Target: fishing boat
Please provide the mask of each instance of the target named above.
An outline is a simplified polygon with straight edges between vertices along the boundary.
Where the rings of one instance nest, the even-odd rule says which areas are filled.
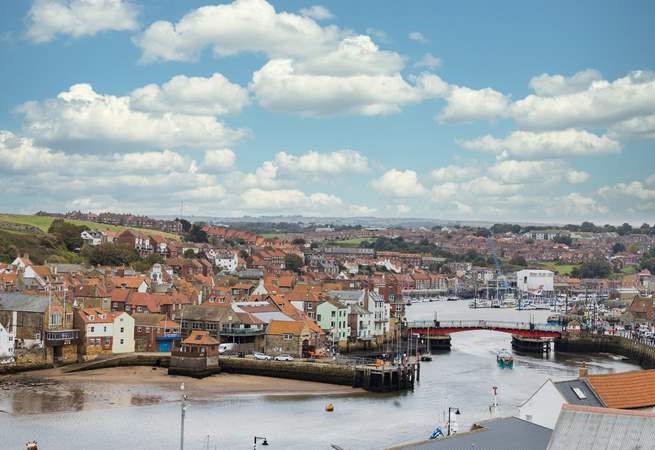
[[[561,322],[561,316],[557,314],[553,315],[550,315],[547,319],[547,323],[551,325],[559,325]]]
[[[513,368],[513,357],[511,353],[505,349],[502,349],[497,355],[497,363],[500,368]]]

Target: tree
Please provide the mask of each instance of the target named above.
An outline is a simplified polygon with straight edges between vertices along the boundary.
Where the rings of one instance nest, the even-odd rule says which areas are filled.
[[[580,230],[584,232],[592,232],[596,231],[596,226],[591,222],[583,222],[580,227]]]
[[[304,246],[306,243],[305,239],[301,238],[295,238],[294,240],[293,238],[292,244],[295,245],[300,246]]]
[[[558,236],[556,236],[553,241],[554,242],[559,244],[563,244],[568,246],[572,246],[572,240],[570,236],[562,235]]]
[[[134,248],[129,246],[123,246],[107,243],[96,246],[85,246],[82,250],[82,256],[86,258],[91,265],[105,265],[109,266],[126,265],[132,262],[140,260],[139,256]]]
[[[186,249],[183,254],[184,258],[190,259],[199,258],[200,256],[200,252],[196,253],[193,249]]]
[[[82,247],[83,243],[81,236],[82,232],[89,229],[88,227],[81,225],[76,225],[70,222],[67,222],[62,219],[55,219],[51,224],[47,232],[54,235],[60,239],[69,251],[74,251]]]
[[[588,262],[583,263],[580,267],[573,268],[571,272],[572,276],[579,278],[605,278],[612,273],[612,269],[609,263],[603,259],[598,258]]]
[[[192,224],[188,221],[184,219],[178,218],[176,218],[175,221],[177,221],[181,223],[183,232],[188,233],[191,228]]]
[[[524,267],[527,266],[527,262],[525,258],[524,257],[519,255],[515,255],[509,260],[510,265],[520,266]]]
[[[285,266],[286,268],[295,272],[300,272],[300,270],[304,265],[303,257],[302,259],[299,255],[292,253],[288,253],[285,258]]]
[[[190,229],[187,237],[190,242],[204,243],[208,242],[208,237],[207,233],[203,230],[201,225],[197,224],[193,224]]]
[[[618,234],[623,236],[624,235],[631,234],[633,230],[631,225],[627,223],[625,223],[618,227],[617,230]]]
[[[626,248],[624,244],[620,242],[617,242],[613,245],[612,250],[613,254],[617,254],[618,253],[623,252],[627,249]]]

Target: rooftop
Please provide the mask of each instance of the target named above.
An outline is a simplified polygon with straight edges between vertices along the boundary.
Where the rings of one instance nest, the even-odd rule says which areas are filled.
[[[588,376],[589,383],[604,402],[608,408],[642,408],[655,406],[655,369],[651,370],[637,371],[599,375],[592,375]]]

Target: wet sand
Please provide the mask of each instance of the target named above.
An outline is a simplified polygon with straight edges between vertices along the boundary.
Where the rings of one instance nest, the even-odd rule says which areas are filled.
[[[70,373],[65,373],[58,369],[53,369],[31,372],[30,377],[44,378],[64,383],[85,383],[143,385],[156,385],[178,389],[181,383],[185,383],[185,388],[189,393],[224,394],[279,394],[283,395],[296,394],[301,395],[350,394],[364,391],[346,386],[297,380],[234,374],[219,374],[202,379],[180,376],[169,376],[166,368],[138,367],[118,367]]]

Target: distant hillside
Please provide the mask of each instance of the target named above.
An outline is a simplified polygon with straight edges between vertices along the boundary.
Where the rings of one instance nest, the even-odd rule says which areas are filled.
[[[2,224],[19,224],[31,226],[45,232],[47,232],[51,224],[55,219],[55,217],[47,216],[23,215],[16,215],[0,214],[0,229],[4,229],[8,228]],[[117,232],[121,232],[129,227],[102,224],[88,221],[64,219],[68,222],[78,225],[84,225],[93,229],[109,230]],[[131,228],[137,231],[147,234],[164,236],[170,239],[178,240],[181,239],[177,235],[156,230],[136,228]],[[27,230],[19,230],[22,231],[29,231]]]

